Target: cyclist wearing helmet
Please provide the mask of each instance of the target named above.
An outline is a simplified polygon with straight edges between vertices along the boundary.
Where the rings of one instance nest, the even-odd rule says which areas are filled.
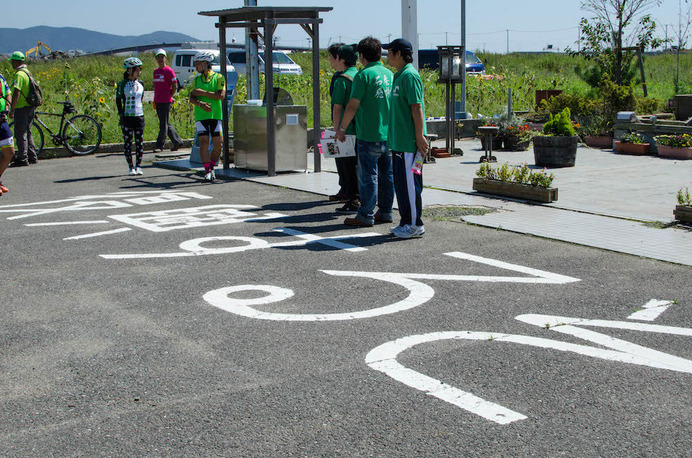
[[[0,75],[0,179],[8,166],[14,155],[13,136],[7,121],[7,111],[10,105],[10,89],[1,73]],[[0,196],[9,191],[0,180]]]
[[[214,168],[217,164],[221,153],[222,103],[226,96],[226,85],[225,78],[212,70],[213,53],[206,51],[201,51],[195,55],[194,59],[196,71],[199,73],[192,82],[193,89],[190,93],[190,101],[195,106],[194,113],[199,143],[201,159],[205,170],[205,181],[215,181]],[[210,158],[208,150],[209,143],[208,134],[212,137],[213,150]]]
[[[120,124],[124,138],[124,153],[129,169],[129,175],[142,175],[141,165],[143,154],[143,134],[145,123],[142,100],[144,92],[144,86],[139,80],[142,64],[141,60],[135,57],[125,58],[123,79],[118,85],[116,91],[116,103],[120,117]],[[131,150],[133,138],[135,143],[136,162],[133,166]]]

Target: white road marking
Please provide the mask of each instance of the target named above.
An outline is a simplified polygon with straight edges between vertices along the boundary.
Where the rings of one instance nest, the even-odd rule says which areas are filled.
[[[203,297],[209,304],[221,309],[244,317],[264,320],[283,321],[341,321],[368,318],[395,313],[413,308],[425,303],[433,297],[434,291],[431,287],[416,281],[407,279],[397,274],[336,271],[322,271],[330,275],[363,277],[390,282],[401,286],[409,290],[408,297],[393,304],[367,310],[341,313],[325,314],[292,314],[263,312],[253,308],[241,299],[236,299],[228,297],[230,293],[240,291],[235,287],[222,288],[206,293]],[[244,287],[250,289],[254,286],[262,288],[276,288],[268,285],[244,285]]]
[[[187,229],[220,225],[241,223],[283,218],[288,215],[272,212],[266,213],[262,216],[245,210],[258,209],[258,207],[251,205],[236,205],[223,204],[215,205],[149,212],[124,215],[114,215],[108,217],[120,222],[154,232],[163,232],[181,229]]]
[[[105,220],[95,220],[91,221],[70,221],[60,222],[38,223],[28,223],[24,225],[28,227],[53,226],[74,225],[79,225],[102,224],[110,224],[110,222]]]
[[[377,236],[382,236],[378,233],[361,233],[330,237],[325,238],[291,229],[280,228],[273,231],[284,233],[301,239],[287,242],[269,243],[261,239],[252,237],[230,236],[204,237],[183,242],[179,246],[184,252],[165,253],[133,254],[102,254],[101,257],[107,259],[139,259],[184,257],[227,254],[259,249],[274,248],[297,247],[317,243],[351,252],[367,251],[363,248],[341,242],[339,240]],[[218,247],[208,248],[201,244],[220,241],[247,242],[243,245],[227,247]]]
[[[605,320],[592,320],[544,315],[519,315],[516,319],[537,326],[544,327],[607,347],[611,350],[522,335],[466,331],[450,332],[441,332],[410,336],[386,343],[375,348],[366,355],[366,363],[371,367],[406,385],[424,392],[498,424],[506,424],[527,418],[522,414],[490,402],[401,365],[396,359],[400,353],[416,345],[443,340],[461,339],[491,342],[507,342],[573,353],[606,360],[651,367],[685,373],[692,373],[692,361],[658,351],[592,331],[579,328],[577,326],[593,326],[651,332],[675,335],[692,336],[692,329]]]
[[[447,275],[405,273],[347,271],[326,270],[322,272],[330,275],[348,277],[358,277],[390,282],[403,287],[409,290],[409,296],[405,299],[392,304],[362,311],[327,314],[290,314],[263,312],[255,309],[245,304],[239,304],[225,293],[229,289],[223,288],[207,293],[204,297],[210,304],[227,311],[250,318],[283,321],[333,321],[362,319],[396,313],[416,307],[425,303],[433,297],[435,291],[430,287],[416,280],[476,281],[559,284],[581,281],[578,279],[507,263],[457,252],[446,253],[446,255],[461,259],[482,263],[533,275],[532,277],[504,277]]]
[[[651,299],[647,304],[643,306],[643,309],[636,312],[627,317],[628,319],[646,321],[653,321],[657,318],[671,306],[674,302],[670,301]]]
[[[110,235],[123,232],[129,231],[133,230],[130,228],[121,228],[113,230],[107,231],[94,233],[75,236],[64,238],[65,241],[70,240],[77,240],[81,239],[90,238],[106,235]]]

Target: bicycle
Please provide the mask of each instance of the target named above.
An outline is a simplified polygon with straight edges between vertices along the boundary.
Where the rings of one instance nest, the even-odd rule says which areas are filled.
[[[75,155],[86,155],[95,151],[100,145],[102,138],[102,133],[100,124],[93,118],[87,115],[76,115],[66,120],[67,115],[75,113],[75,108],[72,102],[68,101],[58,102],[64,106],[61,114],[45,112],[36,112],[31,129],[33,140],[37,155],[43,150],[45,140],[43,130],[44,129],[49,133],[55,146],[59,146],[64,145],[69,151]],[[55,134],[39,117],[39,115],[60,117],[60,125]],[[9,125],[12,129],[13,122]]]

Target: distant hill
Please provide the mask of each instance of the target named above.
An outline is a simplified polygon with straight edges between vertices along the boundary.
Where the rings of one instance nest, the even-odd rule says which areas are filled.
[[[174,32],[158,31],[144,35],[136,36],[122,36],[97,32],[79,28],[63,27],[38,26],[25,29],[0,28],[0,53],[10,53],[17,50],[24,52],[36,46],[39,40],[46,44],[54,51],[81,50],[87,52],[94,52],[139,45],[145,45],[155,43],[164,43],[200,41],[196,38],[183,34]]]

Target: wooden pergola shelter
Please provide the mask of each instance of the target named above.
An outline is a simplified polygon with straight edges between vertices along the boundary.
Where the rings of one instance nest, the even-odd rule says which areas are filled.
[[[298,24],[307,32],[312,42],[313,125],[314,145],[320,144],[320,115],[319,56],[319,24],[324,21],[319,17],[320,13],[331,11],[333,7],[270,7],[248,6],[234,9],[198,12],[201,15],[219,18],[216,26],[219,30],[220,54],[227,57],[226,28],[244,28],[250,31],[251,36],[262,37],[265,45],[264,56],[265,64],[265,85],[267,117],[268,176],[276,176],[276,149],[274,101],[273,66],[273,37],[277,26],[281,24]],[[229,120],[228,103],[223,103],[223,146],[224,168],[229,168]],[[321,172],[321,158],[315,147],[314,162],[314,172]],[[222,57],[220,62],[222,75],[226,75],[227,70],[226,59]],[[252,70],[259,72],[258,67]]]

